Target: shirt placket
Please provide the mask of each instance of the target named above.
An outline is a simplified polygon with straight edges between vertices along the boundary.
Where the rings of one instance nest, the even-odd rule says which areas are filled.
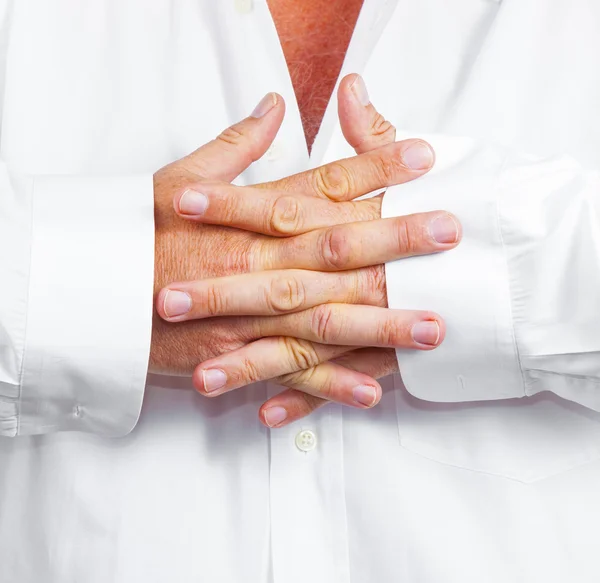
[[[271,580],[276,583],[350,583],[344,471],[343,424],[343,408],[334,404],[329,404],[308,417],[286,427],[270,431],[270,474]],[[241,58],[246,61],[253,76],[253,87],[261,87],[263,92],[278,91],[287,101],[286,118],[276,140],[265,156],[245,174],[245,182],[255,182],[278,178],[316,166],[341,153],[331,140],[338,121],[335,97],[330,101],[310,158],[306,150],[302,122],[286,62],[266,0],[233,0],[237,13],[256,35]],[[340,77],[348,73],[362,71],[395,0],[365,0]],[[267,383],[266,397],[271,397],[286,389],[274,383]]]

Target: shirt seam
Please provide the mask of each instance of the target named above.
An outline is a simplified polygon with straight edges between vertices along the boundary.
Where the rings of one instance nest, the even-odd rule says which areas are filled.
[[[532,368],[528,368],[527,372],[542,376],[555,376],[585,381],[595,384],[600,385],[600,379],[592,376],[574,374],[570,373],[557,372],[540,369]]]
[[[19,383],[16,400],[16,435],[20,435],[21,431],[23,387],[26,367],[28,339],[28,333],[30,306],[32,279],[33,247],[33,232],[35,196],[36,183],[35,179],[31,178],[31,199],[29,229],[29,267],[24,329],[23,350],[19,375]]]
[[[496,202],[496,213],[498,229],[505,269],[508,294],[508,307],[510,318],[510,323],[511,337],[522,382],[522,390],[523,396],[528,396],[527,385],[523,365],[516,334],[514,313],[512,304],[513,300],[513,287],[511,283],[510,271],[505,239],[504,240],[501,207],[500,186],[503,174],[510,160],[511,154],[507,153],[503,161],[497,176],[497,181],[495,186]]]

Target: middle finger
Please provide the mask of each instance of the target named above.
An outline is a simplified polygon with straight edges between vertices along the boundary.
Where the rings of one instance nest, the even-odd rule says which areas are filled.
[[[260,253],[256,263],[264,270],[294,268],[321,271],[337,271],[353,269],[385,263],[397,259],[449,250],[457,245],[461,234],[458,220],[443,210],[386,219],[353,223],[325,228],[287,239],[266,239],[259,244]]]
[[[332,225],[365,220],[380,219],[382,196],[354,202],[334,202],[301,194],[291,193],[279,190],[270,190],[249,186],[237,186],[226,183],[210,183],[198,183],[192,188],[188,188],[178,197],[174,199],[174,210],[184,218],[201,223],[227,226],[272,236],[282,237],[300,234],[316,229]]]

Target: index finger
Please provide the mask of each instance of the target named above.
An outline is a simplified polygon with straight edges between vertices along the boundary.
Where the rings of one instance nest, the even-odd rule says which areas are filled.
[[[392,143],[354,157],[344,159],[273,182],[256,185],[259,187],[312,195],[335,201],[348,201],[377,190],[411,181],[429,171],[433,165],[435,157],[432,147],[425,141],[418,139],[410,139]]]
[[[180,160],[179,163],[200,178],[210,180],[222,180],[228,182],[234,179],[256,161],[263,156],[273,141],[282,123],[285,112],[285,104],[283,98],[275,93],[269,93],[261,101],[250,116],[224,130],[219,136]]]

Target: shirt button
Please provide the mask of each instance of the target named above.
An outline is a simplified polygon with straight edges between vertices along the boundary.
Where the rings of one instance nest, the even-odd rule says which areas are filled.
[[[317,440],[316,436],[312,431],[308,430],[303,430],[296,435],[295,443],[298,449],[303,452],[308,452],[314,449],[317,444]]]
[[[247,14],[251,12],[253,8],[253,0],[235,0],[235,7],[236,11],[242,14]]]

